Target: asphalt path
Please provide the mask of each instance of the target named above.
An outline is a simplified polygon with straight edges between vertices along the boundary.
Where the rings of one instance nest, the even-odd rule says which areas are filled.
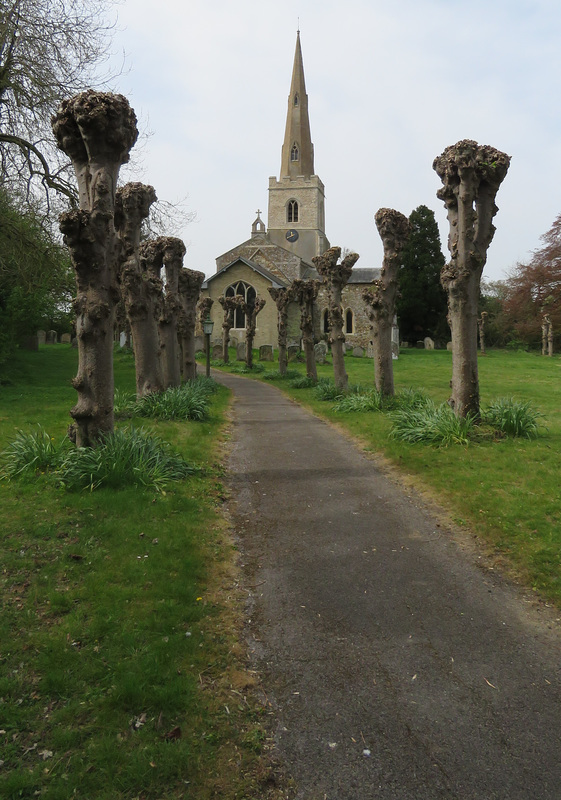
[[[274,712],[275,751],[296,783],[298,800],[493,800],[561,800],[561,635],[557,615],[490,570],[482,568],[476,552],[443,527],[416,498],[409,496],[350,440],[285,397],[275,387],[225,374],[215,376],[235,392],[233,433],[229,467],[232,518],[240,549],[244,584],[249,597],[247,627],[252,658]]]

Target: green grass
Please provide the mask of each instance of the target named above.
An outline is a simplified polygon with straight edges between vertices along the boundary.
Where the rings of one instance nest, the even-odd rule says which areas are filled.
[[[501,398],[512,398],[518,406],[517,418],[522,407],[537,410],[543,415],[535,418],[536,429],[529,437],[514,438],[483,435],[468,445],[441,447],[405,442],[390,438],[391,414],[368,411],[338,412],[338,401],[319,400],[313,387],[294,389],[291,382],[282,382],[278,385],[294,399],[347,430],[361,441],[366,449],[382,455],[447,511],[452,520],[478,537],[489,553],[542,597],[561,606],[561,357],[547,358],[534,353],[489,350],[487,355],[478,358],[482,411]],[[422,406],[419,390],[437,406],[446,403],[450,393],[451,352],[427,350],[403,350],[393,365],[396,390],[400,396],[405,392],[414,394]],[[346,358],[346,367],[350,383],[365,387],[374,383],[373,361],[369,359]],[[333,380],[333,367],[318,365],[318,378]],[[295,365],[301,375],[306,374],[303,365]],[[503,408],[500,416],[508,418]]]
[[[76,351],[63,346],[52,346],[35,353],[21,352],[0,377],[0,450],[15,438],[18,430],[38,435],[38,422],[50,435],[40,435],[34,451],[43,454],[46,463],[35,463],[32,479],[0,481],[0,591],[3,601],[0,636],[0,796],[7,799],[40,797],[55,800],[84,796],[91,800],[150,800],[260,797],[265,774],[259,706],[248,689],[255,678],[245,671],[239,631],[239,609],[244,603],[237,590],[233,550],[222,519],[223,493],[218,449],[225,435],[223,421],[229,398],[224,387],[213,393],[207,418],[198,422],[143,420],[143,425],[201,470],[160,492],[145,486],[70,493],[54,483],[45,472],[53,438],[58,445],[71,421],[68,412],[77,397],[69,382],[76,373]],[[131,356],[118,355],[115,365],[117,387],[125,394],[134,394],[134,370]]]

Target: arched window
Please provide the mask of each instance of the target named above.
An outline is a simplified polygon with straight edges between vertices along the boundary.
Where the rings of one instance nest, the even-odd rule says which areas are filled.
[[[294,222],[299,222],[299,212],[298,203],[295,199],[288,202],[287,209],[287,220],[289,223]]]
[[[327,308],[323,311],[322,318],[322,325],[323,331],[325,334],[329,333],[330,329],[329,320],[329,312]]]
[[[295,162],[299,161],[299,149],[297,143],[295,142],[292,147],[291,152],[291,162]]]
[[[252,286],[242,281],[238,281],[227,288],[225,292],[226,297],[242,296],[248,305],[254,302],[256,298],[256,291]],[[246,325],[246,316],[241,309],[237,308],[234,315],[234,328],[244,329]]]
[[[353,322],[354,322],[352,309],[348,308],[345,313],[345,334],[353,334]]]
[[[297,94],[295,94],[294,99],[294,105],[295,107],[299,105],[299,95]]]

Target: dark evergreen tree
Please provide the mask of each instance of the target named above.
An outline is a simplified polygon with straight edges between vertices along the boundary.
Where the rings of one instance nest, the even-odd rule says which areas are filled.
[[[398,278],[399,297],[396,306],[402,341],[413,343],[428,336],[436,340],[447,340],[450,334],[446,319],[447,313],[447,301],[446,294],[440,283],[440,272],[446,260],[441,250],[440,235],[433,211],[424,205],[420,205],[411,214],[409,218],[411,229],[410,237],[403,253],[403,262]]]

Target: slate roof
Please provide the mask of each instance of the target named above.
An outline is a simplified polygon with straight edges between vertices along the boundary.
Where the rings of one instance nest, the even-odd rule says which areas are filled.
[[[352,271],[348,284],[368,284],[375,280],[379,279],[381,274],[381,268],[355,267]],[[303,276],[304,279],[311,279],[322,280],[315,268],[311,267],[306,270]]]
[[[271,282],[273,288],[281,288],[289,286],[288,282],[283,281],[266,269],[257,263],[242,257],[238,257],[230,263],[205,280],[202,286],[203,289],[208,288],[208,284],[217,277],[228,270],[237,263],[241,262],[251,269],[259,274],[267,280]]]

